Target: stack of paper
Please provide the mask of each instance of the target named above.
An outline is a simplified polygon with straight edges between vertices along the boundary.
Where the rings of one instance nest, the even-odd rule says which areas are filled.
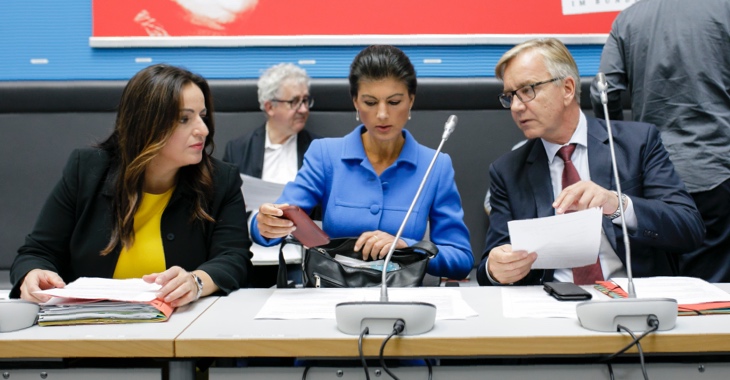
[[[159,322],[166,321],[174,310],[169,304],[163,302],[155,297],[161,286],[157,284],[149,284],[140,279],[126,279],[122,280],[97,278],[80,278],[63,288],[51,289],[41,291],[37,293],[52,295],[52,299],[40,306],[38,322],[40,326],[83,324],[97,324],[143,322]]]
[[[730,294],[702,279],[690,277],[650,277],[633,279],[637,298],[672,298],[678,301],[678,315],[682,316],[691,315],[716,314],[730,314]],[[601,281],[594,287],[606,295],[615,298],[624,298],[628,295],[624,289],[628,288],[628,280],[624,278],[616,278],[611,281]]]

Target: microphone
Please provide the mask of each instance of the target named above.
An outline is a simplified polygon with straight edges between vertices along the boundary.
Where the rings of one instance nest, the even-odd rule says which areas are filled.
[[[605,76],[601,71],[596,74],[596,84],[604,110],[604,114],[608,133],[612,167],[619,204],[619,212],[623,237],[623,242],[626,254],[626,263],[628,282],[628,299],[614,299],[607,301],[588,301],[577,305],[576,309],[578,320],[582,326],[592,330],[609,332],[617,331],[618,323],[629,328],[642,331],[652,327],[652,323],[658,322],[658,330],[669,330],[675,327],[677,315],[677,301],[670,298],[636,298],[632,270],[629,237],[625,220],[623,198],[617,164],[612,129],[608,116],[607,93],[608,87]]]
[[[596,76],[597,85],[597,89],[598,89],[600,93],[600,97],[601,101],[604,106],[607,106],[607,88],[608,88],[605,76],[602,72],[599,72]]]
[[[445,141],[448,139],[455,129],[458,121],[458,117],[455,115],[451,115],[447,120],[444,127],[444,131],[442,135],[442,140]]]
[[[434,325],[436,313],[436,306],[432,304],[423,302],[389,302],[387,289],[386,270],[396,247],[395,242],[390,248],[385,258],[382,271],[380,301],[346,302],[337,304],[335,311],[337,326],[340,331],[353,335],[359,335],[365,327],[369,327],[369,334],[376,334],[387,335],[392,332],[395,321],[401,319],[406,323],[402,335],[417,335],[430,331]],[[444,144],[455,129],[458,119],[457,115],[451,115],[445,124],[441,141],[427,169],[408,210],[396,234],[394,242],[399,240],[424,187],[436,160]]]

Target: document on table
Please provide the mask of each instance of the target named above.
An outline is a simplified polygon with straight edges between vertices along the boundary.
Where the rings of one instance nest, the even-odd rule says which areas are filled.
[[[594,208],[581,211],[547,217],[524,220],[517,220],[508,222],[508,228],[513,251],[523,250],[537,253],[537,260],[533,264],[532,269],[547,269],[580,267],[596,262],[600,246],[602,215],[600,208]]]
[[[702,279],[690,277],[649,277],[645,278],[636,278],[633,280],[637,298],[672,298],[676,300],[678,304],[694,304],[714,302],[725,302],[730,301],[730,294],[729,294],[716,286]],[[612,278],[611,280],[624,289],[628,289],[628,278]]]
[[[278,265],[278,258],[280,245],[277,245],[269,247],[265,247],[253,242],[250,250],[253,254],[252,261],[253,266],[274,265]],[[288,244],[284,246],[283,252],[285,261],[288,264],[298,264],[302,262],[302,246],[294,244]]]
[[[274,203],[282,193],[285,185],[266,181],[249,175],[241,174],[241,178],[243,182],[241,190],[244,197],[247,212],[258,210],[261,204],[266,203]]]
[[[503,314],[505,318],[568,318],[577,319],[576,309],[576,305],[584,301],[559,301],[544,291],[542,286],[515,286],[513,287],[501,287],[501,293]],[[594,297],[602,297],[601,293],[589,286],[583,288],[592,293]]]
[[[148,302],[156,299],[156,294],[162,286],[154,283],[147,283],[140,278],[130,279],[114,279],[86,277],[82,277],[62,288],[56,288],[38,291],[36,293],[44,294],[62,298],[88,299],[98,299],[135,302]]]
[[[286,320],[303,319],[335,319],[335,307],[340,302],[379,301],[380,287],[374,288],[321,289],[289,289],[275,290],[260,310],[254,319],[282,319]],[[454,319],[465,319],[469,317],[479,315],[463,299],[458,291],[444,288],[390,288],[388,292],[390,301],[412,301],[432,303],[437,309],[436,320]]]
[[[38,314],[38,322],[40,326],[83,324],[95,324],[145,322],[164,322],[170,317],[174,310],[170,305],[158,299],[156,295],[161,287],[159,284],[147,283],[140,279],[120,279],[90,278],[82,277],[62,288],[49,289],[36,292],[53,296],[49,301],[40,305],[40,310]]]

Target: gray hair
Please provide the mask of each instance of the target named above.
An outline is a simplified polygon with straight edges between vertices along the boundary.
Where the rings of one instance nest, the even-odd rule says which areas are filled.
[[[258,81],[258,98],[261,110],[265,110],[265,103],[277,97],[277,95],[284,83],[305,84],[309,90],[310,86],[310,78],[304,69],[290,63],[280,63],[269,68],[262,74]]]
[[[575,82],[575,100],[580,105],[580,95],[581,89],[579,72],[575,61],[568,49],[562,42],[554,38],[541,38],[526,41],[515,46],[505,53],[498,62],[495,68],[495,75],[499,80],[503,80],[504,71],[507,65],[516,57],[522,53],[531,50],[536,50],[542,55],[544,63],[549,73],[553,77],[558,77],[563,78],[572,77]],[[558,86],[561,82],[555,82]]]

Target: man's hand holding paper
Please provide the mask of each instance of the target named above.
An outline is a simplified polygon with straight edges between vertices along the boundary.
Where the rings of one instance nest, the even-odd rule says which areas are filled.
[[[601,209],[596,208],[543,218],[510,221],[506,224],[509,229],[511,245],[507,244],[492,249],[489,253],[488,269],[490,278],[502,284],[510,284],[521,280],[533,269],[569,268],[582,266],[596,262],[601,242]]]
[[[602,216],[600,207],[576,212],[548,217],[513,221],[508,222],[508,227],[512,244],[502,245],[491,250],[489,254],[488,268],[489,274],[495,281],[504,284],[514,283],[525,277],[533,269],[547,269],[579,267],[596,262],[600,246]]]
[[[580,267],[596,262],[600,246],[602,215],[600,208],[592,208],[586,210],[548,217],[525,220],[518,220],[507,222],[513,251],[537,252],[537,257],[532,265],[532,269],[548,269]]]

